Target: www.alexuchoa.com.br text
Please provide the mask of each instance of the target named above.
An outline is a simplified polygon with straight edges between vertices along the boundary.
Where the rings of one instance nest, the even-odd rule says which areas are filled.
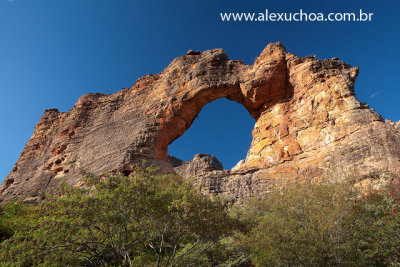
[[[263,12],[226,12],[220,13],[221,21],[226,22],[368,22],[372,21],[373,12],[365,12],[361,9],[356,12],[332,12],[328,13],[312,12],[306,12],[301,9],[296,12],[271,12],[267,9]]]

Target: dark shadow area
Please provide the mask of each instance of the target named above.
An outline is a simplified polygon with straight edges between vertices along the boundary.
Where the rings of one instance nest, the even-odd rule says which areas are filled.
[[[241,104],[223,98],[214,101],[206,105],[202,110],[189,129],[185,133],[185,134],[170,144],[168,154],[185,161],[189,161],[193,159],[194,155],[200,153],[206,153],[215,156],[218,160],[222,162],[224,169],[230,169],[237,164],[237,162],[245,158],[251,143],[252,137],[252,132],[255,122],[248,112]]]

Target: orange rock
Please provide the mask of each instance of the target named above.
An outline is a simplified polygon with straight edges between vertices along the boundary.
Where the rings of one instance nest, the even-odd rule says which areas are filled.
[[[174,171],[168,152],[168,145],[185,133],[205,105],[219,98],[224,97],[242,104],[256,121],[251,146],[246,157],[231,171],[215,169],[216,159],[204,156],[197,158],[186,166],[182,175],[194,175],[195,183],[201,184],[202,192],[210,194],[218,194],[235,200],[250,195],[266,193],[275,185],[306,180],[317,181],[339,181],[356,174],[360,177],[367,177],[384,170],[398,171],[400,167],[400,136],[398,123],[384,122],[380,115],[358,101],[354,94],[354,85],[359,69],[337,60],[319,60],[313,57],[298,57],[287,52],[281,43],[268,45],[256,59],[254,65],[245,65],[242,61],[230,60],[221,48],[202,52],[191,52],[174,60],[160,74],[143,76],[131,87],[110,95],[98,94],[87,94],[81,97],[69,112],[60,112],[55,109],[46,110],[15,166],[0,187],[0,201],[7,201],[23,195],[31,197],[58,185],[61,177],[73,185],[80,182],[80,167],[95,173],[118,170],[127,174],[144,159],[169,171]],[[55,163],[62,154],[62,163]]]

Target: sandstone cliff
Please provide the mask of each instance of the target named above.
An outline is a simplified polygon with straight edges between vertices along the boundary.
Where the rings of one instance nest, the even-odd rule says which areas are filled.
[[[353,88],[359,70],[336,59],[318,60],[313,57],[301,58],[287,52],[281,43],[267,45],[253,65],[246,65],[242,61],[230,60],[221,48],[202,52],[191,52],[172,61],[168,67],[159,74],[144,76],[131,87],[110,95],[88,94],[81,97],[69,112],[60,112],[55,109],[46,110],[15,166],[0,187],[0,202],[24,196],[37,199],[39,193],[55,186],[63,179],[74,185],[81,179],[80,167],[96,173],[104,171],[119,171],[129,174],[137,163],[144,160],[193,178],[204,193],[216,193],[233,199],[265,192],[277,184],[303,180],[319,181],[323,180],[336,181],[347,178],[367,179],[383,171],[396,171],[400,169],[400,136],[398,124],[384,121],[380,115],[356,99]],[[230,171],[221,169],[216,159],[200,155],[191,162],[184,162],[168,157],[168,145],[183,134],[190,126],[205,104],[222,97],[235,101],[243,105],[256,121],[251,145],[246,158]]]

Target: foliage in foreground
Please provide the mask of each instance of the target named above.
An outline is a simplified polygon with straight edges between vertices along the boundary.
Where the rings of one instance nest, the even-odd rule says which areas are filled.
[[[238,208],[238,213],[242,221],[247,223],[247,231],[236,232],[234,246],[248,252],[254,266],[388,266],[400,264],[400,208],[399,186],[392,186],[385,191],[371,193],[367,196],[360,197],[360,193],[348,184],[322,185],[303,184],[270,194],[262,200],[250,200],[244,208]]]
[[[9,204],[0,210],[0,232],[2,240],[0,254],[0,265],[26,266],[49,265],[91,266],[399,266],[400,259],[400,184],[393,184],[386,189],[363,197],[349,184],[320,185],[302,184],[271,193],[261,199],[248,199],[245,204],[229,207],[221,201],[203,196],[188,183],[176,176],[160,174],[153,169],[139,169],[128,178],[120,174],[99,176],[88,175],[86,183],[90,188],[82,189],[64,186],[57,195],[49,195],[46,200],[36,205]]]
[[[20,203],[9,203],[4,206],[0,206],[0,243],[3,241],[12,237],[17,228],[16,226],[19,225],[25,221],[24,213],[22,209],[22,207]]]
[[[179,177],[159,174],[150,168],[146,170],[137,170],[130,178],[120,174],[99,176],[89,175],[86,182],[91,189],[81,189],[68,186],[64,186],[58,195],[48,196],[46,200],[35,206],[24,207],[28,221],[9,239],[2,243],[2,250],[0,254],[0,262],[25,266],[56,263],[66,265],[81,265],[102,266],[106,265],[141,266],[176,266],[205,250],[209,244],[230,233],[232,223],[227,211],[227,206],[220,201],[212,201],[199,193]]]

